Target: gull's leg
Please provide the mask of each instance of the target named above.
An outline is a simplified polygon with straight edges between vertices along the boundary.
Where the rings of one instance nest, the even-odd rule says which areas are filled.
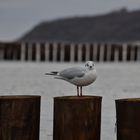
[[[79,96],[79,86],[77,86],[77,96]]]
[[[82,96],[82,86],[80,86],[80,96]]]

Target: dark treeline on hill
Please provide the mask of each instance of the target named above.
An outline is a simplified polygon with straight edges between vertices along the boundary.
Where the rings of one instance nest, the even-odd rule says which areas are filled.
[[[53,42],[51,41],[62,42],[60,41],[69,42],[127,42],[136,41],[140,40],[140,10],[134,11],[128,11],[125,9],[120,9],[122,10],[112,12],[107,14],[95,16],[79,17],[68,18],[51,21],[47,22],[43,22],[36,26],[31,30],[22,36],[19,40],[22,41],[46,41]]]

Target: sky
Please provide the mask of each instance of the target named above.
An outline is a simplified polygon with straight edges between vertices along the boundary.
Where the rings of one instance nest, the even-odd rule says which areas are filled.
[[[133,10],[140,9],[140,0],[0,0],[0,40],[3,41],[11,41],[20,37],[29,30],[30,30],[36,25],[43,21],[48,21],[56,19],[69,17],[82,16],[86,16],[86,15],[90,16],[102,14],[107,13],[114,10],[120,9],[124,7],[128,9],[129,10]]]

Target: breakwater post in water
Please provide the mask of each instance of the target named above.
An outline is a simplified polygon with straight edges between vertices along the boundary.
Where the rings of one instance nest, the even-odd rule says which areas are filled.
[[[39,134],[40,116],[40,96],[0,96],[0,140],[39,140]]]
[[[54,100],[54,127],[53,140],[100,140],[100,136],[101,120],[101,105],[102,97],[96,96],[84,96],[80,97],[74,96],[66,96],[62,97],[55,97]]]
[[[116,108],[117,124],[117,140],[140,140],[140,98],[130,98],[126,99],[120,99],[116,100]]]

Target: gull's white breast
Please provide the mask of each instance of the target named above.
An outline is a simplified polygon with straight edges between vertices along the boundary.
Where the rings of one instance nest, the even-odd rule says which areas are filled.
[[[76,77],[70,80],[69,82],[77,86],[85,86],[89,85],[95,81],[97,77],[96,70],[95,69],[90,71],[89,71],[86,73],[85,74],[83,77]]]

